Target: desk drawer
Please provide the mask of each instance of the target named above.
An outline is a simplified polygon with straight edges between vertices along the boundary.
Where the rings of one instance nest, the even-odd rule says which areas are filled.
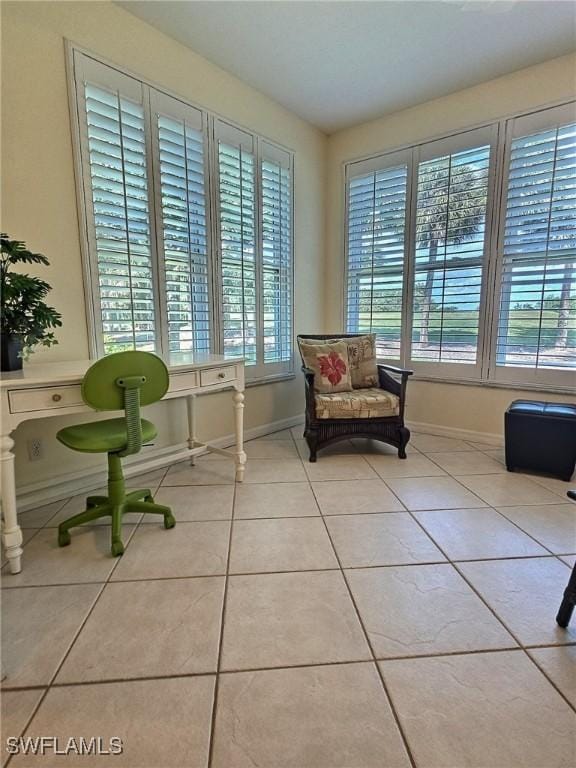
[[[179,373],[174,373],[170,375],[170,380],[169,391],[174,392],[196,388],[198,385],[198,374],[194,371],[189,372]]]
[[[45,388],[40,388],[21,390],[13,390],[8,392],[11,413],[17,413],[39,411],[70,407],[84,404],[81,394],[81,385],[70,385]]]
[[[236,371],[235,366],[228,366],[211,369],[201,370],[200,373],[201,386],[208,386],[225,383],[236,379]]]

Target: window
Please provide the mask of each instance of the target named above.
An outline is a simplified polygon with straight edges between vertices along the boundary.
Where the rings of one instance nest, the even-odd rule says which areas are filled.
[[[251,135],[220,122],[218,126],[218,159],[220,243],[222,283],[222,321],[224,354],[228,356],[245,356],[248,361],[254,364],[257,360],[256,283],[256,228],[255,143]]]
[[[400,359],[406,242],[406,215],[409,153],[390,154],[377,169],[371,169],[372,163],[357,163],[351,171],[348,188],[348,281],[347,326],[349,332],[376,332],[378,357],[396,360]]]
[[[151,111],[153,115],[153,150],[159,177],[157,205],[161,222],[158,240],[163,273],[160,282],[164,285],[163,298],[163,315],[166,319],[167,346],[170,353],[186,352],[205,353],[210,352],[210,275],[208,206],[205,152],[206,136],[202,112],[160,93],[154,91],[151,95]]]
[[[347,191],[347,291],[346,318],[348,332],[376,332],[378,357],[409,364],[422,373],[441,374],[446,369],[469,378],[480,376],[481,310],[489,231],[488,202],[493,193],[494,145],[498,134],[489,128],[465,133],[447,140],[430,142],[422,146],[349,165]]]
[[[130,348],[153,350],[157,344],[157,308],[153,278],[152,245],[145,123],[142,86],[130,79],[120,76],[112,83],[101,79],[97,83],[91,82],[92,67],[86,62],[84,87],[80,94],[85,118],[83,125],[83,148],[90,177],[88,207],[93,276],[100,299],[95,309],[101,330],[103,347],[108,353]]]
[[[292,373],[292,175],[293,159],[291,153],[74,50],[73,58],[83,210],[85,214],[90,317],[96,355],[133,348],[153,351],[175,361],[180,354],[216,352],[246,358],[247,378],[260,379]]]
[[[271,375],[280,375],[289,371],[292,363],[292,226],[291,157],[289,153],[222,121],[216,121],[215,128],[218,150],[218,186],[219,232],[222,285],[222,343],[225,356],[243,355],[246,360]]]
[[[576,366],[576,128],[573,104],[450,136],[404,150],[347,165],[346,322],[348,332],[376,332],[378,356],[407,365],[423,375],[437,378],[568,387],[573,385]],[[496,204],[499,185],[503,185],[501,211]]]
[[[503,381],[553,382],[574,381],[576,365],[576,123],[573,110],[566,108],[552,110],[511,121],[509,125],[509,150],[507,159],[506,206],[502,225],[499,282],[500,287],[494,377]]]
[[[292,358],[292,287],[293,283],[292,268],[292,192],[291,187],[292,159],[289,153],[266,142],[261,142],[261,177],[262,183],[261,198],[262,262],[262,320],[263,358],[265,363],[279,367],[286,366]]]
[[[447,140],[427,143],[416,150],[417,176],[415,195],[413,235],[414,257],[413,261],[410,365],[423,372],[440,373],[448,367],[454,376],[480,377],[481,362],[479,351],[482,324],[481,307],[488,248],[487,214],[493,189],[493,147],[497,132],[481,128]]]

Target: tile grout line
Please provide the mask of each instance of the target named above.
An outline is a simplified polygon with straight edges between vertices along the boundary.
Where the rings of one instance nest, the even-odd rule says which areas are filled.
[[[34,534],[26,541],[26,545],[22,544],[22,549],[39,534],[41,530],[45,529],[53,518],[61,512],[64,507],[72,497],[69,497],[52,503],[56,504],[60,504],[51,516],[40,526],[32,526],[28,529],[20,525],[21,531],[35,529]],[[1,565],[2,569],[9,565],[8,560]],[[7,766],[8,763],[4,764]],[[25,512],[21,514],[26,514]]]
[[[531,559],[540,558],[549,558],[553,557],[569,568],[567,564],[559,558],[563,556],[552,552],[536,538],[524,530],[513,521],[508,519],[504,513],[489,505],[477,509],[492,509],[545,549],[550,554],[497,558],[478,558],[474,560],[461,561],[449,559],[441,548],[410,510],[405,510],[417,524],[439,549],[446,558],[446,564],[452,565],[469,587],[502,625],[519,646],[515,648],[505,649],[481,649],[476,651],[454,652],[447,652],[420,656],[390,657],[386,659],[377,659],[374,653],[365,628],[354,599],[338,554],[331,538],[326,519],[333,516],[325,516],[320,507],[312,486],[312,481],[304,467],[306,480],[298,482],[307,482],[318,506],[321,517],[339,566],[339,569],[320,569],[334,571],[339,570],[343,577],[359,621],[368,643],[372,656],[372,661],[358,661],[328,662],[319,664],[299,665],[293,665],[286,667],[277,667],[261,668],[262,670],[271,669],[298,668],[302,666],[307,667],[332,665],[337,664],[364,663],[375,663],[382,684],[405,745],[411,759],[412,759],[407,739],[405,738],[391,698],[387,690],[378,662],[397,659],[427,658],[431,657],[457,655],[467,655],[477,653],[488,653],[502,651],[517,651],[522,650],[543,676],[571,707],[574,708],[564,695],[532,657],[528,651],[537,648],[560,648],[574,645],[574,643],[558,644],[526,645],[522,644],[496,613],[467,579],[457,566],[457,562],[465,562],[505,560]],[[149,678],[130,678],[126,680],[111,681],[107,680],[84,683],[75,683],[67,684],[54,682],[79,636],[100,598],[107,584],[111,582],[112,575],[118,565],[118,561],[113,567],[95,598],[91,608],[71,642],[69,647],[50,682],[47,686],[34,686],[18,688],[2,687],[2,691],[37,690],[43,690],[43,694],[40,698],[30,717],[22,731],[23,734],[30,726],[49,691],[53,687],[62,687],[69,685],[94,684],[116,682],[124,682],[141,679],[163,679],[167,677],[181,677],[183,676],[164,676]],[[219,678],[220,674],[235,674],[246,671],[260,671],[260,669],[254,670],[231,670],[221,671],[220,667],[223,643],[226,602],[229,577],[236,574],[231,574],[229,568],[231,553],[233,528],[235,517],[235,508],[237,484],[234,482],[234,493],[232,515],[229,521],[230,525],[225,581],[218,653],[218,664],[216,676],[210,734],[209,753],[209,766],[212,762],[212,758],[218,693]],[[395,494],[385,481],[370,464],[364,455],[359,453],[353,455],[361,456],[369,467],[374,471],[376,475],[395,497]],[[40,530],[49,527],[48,523],[57,515],[70,499],[66,499],[60,508],[44,525],[39,528],[29,541],[33,539]],[[143,523],[143,516],[135,525],[128,543],[132,542],[134,535]],[[457,476],[452,475],[441,468],[450,477],[471,493],[477,495],[457,480]],[[169,471],[170,466],[168,466],[156,488],[157,493]],[[183,677],[193,676],[213,676],[212,672],[196,673],[189,675],[184,675]],[[300,516],[296,519],[316,519],[318,515]],[[298,445],[296,445],[299,460],[304,465],[305,460],[298,449]],[[301,572],[299,571],[280,571],[276,572],[263,572],[264,576],[272,573]],[[285,519],[276,517],[274,518],[245,518],[250,520],[269,519]],[[395,567],[397,566],[366,566],[361,568]],[[170,577],[173,578],[206,578],[206,576],[195,576],[193,577]],[[425,565],[422,563],[415,563],[411,564],[405,564],[407,568],[413,565]],[[135,579],[125,581],[150,581],[150,579]],[[296,441],[291,430],[291,438],[293,445]],[[79,582],[83,585],[102,582]],[[35,585],[40,587],[47,586],[59,586],[61,585]],[[12,587],[12,589],[30,588],[28,587]],[[365,513],[369,514],[391,514],[389,513]],[[333,481],[313,481],[317,482],[335,482]],[[183,521],[187,522],[205,522],[203,521]],[[70,584],[62,584],[61,586],[70,586]],[[319,569],[309,569],[309,571],[315,571]],[[562,503],[559,496],[558,504]],[[5,766],[11,761],[10,757]],[[167,487],[180,487],[178,486],[163,486]],[[218,484],[207,484],[212,486]],[[429,459],[434,463],[434,459]],[[353,515],[358,513],[349,513]]]
[[[118,566],[120,558],[115,558],[117,559],[104,582],[95,582],[102,585],[94,599],[92,604],[83,620],[80,624],[62,658],[38,702],[21,731],[19,735],[22,736],[31,726],[48,694],[52,688],[57,676],[65,663],[81,633],[93,612],[111,578],[112,574]],[[126,547],[127,549],[132,540],[140,523],[139,521],[134,527],[128,539]],[[7,768],[12,761],[12,754],[3,767]],[[7,690],[4,687],[0,690]]]
[[[571,552],[563,555],[555,555],[546,553],[542,555],[515,555],[508,557],[477,558],[452,560],[428,560],[419,562],[403,563],[384,563],[380,565],[348,565],[343,568],[347,571],[366,571],[378,568],[417,568],[423,565],[450,565],[454,563],[495,563],[507,560],[557,560],[563,557],[571,557],[575,554]],[[188,576],[159,576],[138,578],[115,579],[110,581],[110,585],[119,584],[137,584],[141,582],[164,581],[187,581],[203,579],[216,579],[225,577],[226,573],[205,573],[203,574],[192,574]],[[292,573],[322,573],[339,570],[338,566],[327,568],[309,568],[287,569],[280,571],[235,571],[228,574],[230,576],[271,576]],[[32,584],[15,587],[3,587],[7,591],[12,591],[28,589],[46,589],[54,587],[83,587],[108,583],[101,581],[75,581],[71,582],[59,582],[55,584]],[[268,520],[291,520],[295,518],[277,518],[262,518]],[[319,516],[297,518],[301,520],[319,519]],[[371,512],[370,515],[384,515],[389,513],[383,512]],[[226,523],[230,521],[224,520],[215,520],[210,522]],[[572,567],[560,559],[561,564],[568,568]],[[354,517],[362,517],[363,513],[354,515]],[[331,514],[327,520],[337,516]]]
[[[229,574],[232,545],[236,500],[238,483],[235,476],[234,481],[234,486],[228,541],[228,546],[224,579],[224,586],[222,603],[216,672],[214,683],[212,708],[208,738],[207,768],[211,768],[214,757],[217,712],[218,708],[221,664],[222,660],[224,631],[229,582]]]
[[[561,696],[572,710],[576,712],[576,707],[571,703],[567,697],[552,680],[543,671],[534,661],[527,651],[525,646],[516,635],[498,615],[481,593],[469,580],[458,566],[458,563],[463,561],[454,561],[449,558],[444,550],[434,539],[409,509],[409,513],[412,518],[439,549],[448,561],[470,588],[484,604],[505,629],[518,644],[519,647],[532,664],[542,673],[544,677]],[[519,558],[510,558],[514,560]]]
[[[501,623],[504,628],[518,644],[524,654],[536,668],[540,671],[543,676],[564,700],[572,710],[576,711],[576,707],[570,702],[568,698],[560,689],[556,684],[544,671],[535,661],[526,649],[526,647],[498,615],[496,612],[483,596],[466,577],[462,571],[458,566],[458,562],[464,562],[450,559],[442,548],[427,531],[412,511],[408,510],[411,517],[429,537],[460,576],[484,604],[497,620]],[[545,546],[536,539],[534,539],[539,546]],[[496,508],[488,506],[499,514],[501,514]],[[456,479],[454,476],[448,473],[449,477]],[[501,516],[508,520],[508,518],[504,515]],[[513,558],[501,558],[504,559],[515,559]],[[485,560],[476,562],[487,562]],[[553,647],[563,647],[558,645]],[[517,505],[509,505],[512,506],[519,506]],[[564,565],[567,565],[561,560]]]
[[[389,690],[385,681],[370,639],[364,624],[345,573],[338,553],[329,530],[322,508],[312,486],[312,482],[309,477],[310,488],[315,498],[318,505],[325,529],[327,535],[333,550],[334,555],[338,563],[340,572],[353,607],[356,616],[368,647],[376,673],[379,679],[386,699],[408,758],[412,768],[416,768],[416,762],[411,749],[407,736],[401,723],[399,715],[395,707]],[[365,460],[368,465],[370,464]]]
[[[211,671],[203,672],[179,673],[120,678],[96,679],[90,680],[59,682],[52,683],[50,688],[67,688],[147,681],[155,681],[173,679],[184,679],[202,677],[214,677],[215,673]],[[456,651],[445,651],[434,653],[377,657],[376,662],[401,661],[411,661],[417,659],[423,659],[453,657],[510,652],[519,653],[524,649],[513,645],[506,647]],[[303,669],[319,667],[342,666],[353,664],[374,664],[374,659],[355,659],[353,660],[291,664],[278,667],[274,666],[252,667],[222,670],[219,675],[232,675],[280,670]],[[12,686],[3,688],[1,692],[11,692],[40,691],[47,690],[47,686],[39,684],[24,686]],[[576,647],[576,641],[563,645],[532,645],[526,646],[526,650],[531,651]]]
[[[533,535],[526,530],[522,528],[520,524],[507,517],[504,512],[501,512],[499,508],[491,507],[495,511],[519,530],[557,559],[565,565],[568,565],[560,559],[564,556],[568,556],[565,554],[559,554],[554,552],[546,545],[541,542]],[[553,505],[540,505],[543,506],[556,506],[555,504]],[[530,505],[515,505],[518,506],[532,506]]]
[[[533,541],[552,555],[565,565],[568,565],[561,559],[562,555],[552,552],[552,550],[534,537],[509,518],[495,506],[489,505],[486,507],[460,507],[454,509],[491,509],[518,528],[521,532],[530,537]],[[548,555],[529,555],[527,556],[516,556],[496,558],[457,559],[453,562],[478,562],[488,560],[519,559],[534,557],[543,557]],[[423,454],[449,477],[458,483],[458,476],[454,475],[444,468],[433,458],[428,454]],[[523,505],[502,505],[503,508],[517,506],[556,506],[556,504],[551,504]],[[439,511],[450,511],[450,509],[438,507],[430,510],[413,510],[416,512]],[[461,483],[460,484],[467,490],[477,496],[482,502],[484,500]],[[379,475],[392,493],[394,493],[383,477]],[[474,451],[465,451],[462,453],[472,453],[477,450],[483,452],[479,449],[474,449]],[[485,473],[488,474],[506,474],[506,472],[500,473]],[[438,546],[432,536],[429,534],[436,546]],[[412,514],[412,511],[408,510]]]
[[[492,608],[478,591],[468,580],[457,566],[456,563],[461,561],[454,561],[449,558],[444,550],[437,543],[434,539],[415,516],[412,511],[406,507],[406,510],[410,516],[422,530],[425,534],[440,551],[445,557],[447,562],[454,567],[457,572],[463,579],[494,616],[497,620],[518,644],[519,648],[523,650],[531,663],[535,665],[545,678],[562,697],[570,707],[572,709],[576,711],[576,708],[572,704],[556,685],[543,671],[534,661],[523,645],[514,634]],[[483,509],[492,508],[495,512],[499,511],[492,507],[479,496],[457,480],[457,477],[448,472],[438,465],[440,469],[446,472],[447,476],[456,481],[462,488],[471,493],[486,505],[485,507],[478,507],[478,509]],[[394,491],[382,477],[379,474],[378,476],[393,495],[398,498]],[[348,583],[343,569],[342,568],[343,575],[347,585]],[[356,604],[349,588],[350,595],[356,607]],[[321,514],[324,520],[324,518],[321,507],[319,505]],[[326,526],[331,542],[332,540],[327,526]],[[369,462],[363,457],[369,466],[371,466]],[[401,504],[405,506],[402,501],[398,499]],[[339,563],[340,561],[338,554],[336,553]],[[314,490],[311,483],[312,492],[314,493]],[[364,632],[365,631],[363,623],[361,621]],[[511,559],[521,559],[519,558],[508,558]],[[357,613],[359,617],[358,609],[356,608]],[[431,458],[430,460],[437,464]],[[536,542],[542,546],[539,541]],[[496,474],[504,474],[502,473],[493,473]],[[530,558],[521,558],[524,559],[532,559]],[[334,545],[332,544],[332,545],[336,552]],[[562,561],[564,565],[568,565]],[[381,671],[377,665],[379,672]],[[563,647],[561,646],[553,646],[556,647]]]
[[[542,554],[526,555],[515,555],[485,558],[460,558],[449,560],[429,560],[417,562],[403,562],[372,565],[365,565],[345,566],[345,571],[396,568],[410,568],[428,565],[462,564],[480,562],[494,562],[543,559],[552,560],[557,560],[568,569],[572,568],[560,558],[574,556],[576,553],[555,554],[546,552]],[[118,584],[161,581],[196,580],[225,577],[226,573],[216,573],[195,574],[180,576],[157,576],[151,577],[114,579],[109,582],[113,585]],[[338,567],[325,567],[321,568],[311,568],[289,569],[270,571],[241,571],[229,572],[230,576],[274,575],[294,573],[328,572],[340,570]],[[107,584],[103,581],[88,581],[86,582],[62,582],[46,584],[35,584],[4,587],[4,591],[12,591],[30,589],[40,589]],[[316,520],[321,516],[309,516],[298,518],[261,518],[274,521],[287,519]],[[392,514],[396,515],[401,513],[365,513],[371,516]],[[364,517],[364,513],[357,513],[349,517]],[[214,522],[225,523],[231,521],[216,520],[203,522]],[[331,515],[325,519],[329,520],[339,516]],[[236,520],[237,523],[244,520]]]

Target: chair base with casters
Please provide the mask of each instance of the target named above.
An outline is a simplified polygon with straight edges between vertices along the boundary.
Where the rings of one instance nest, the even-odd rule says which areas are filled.
[[[84,453],[106,453],[108,460],[108,496],[88,496],[86,503],[86,510],[63,521],[58,528],[58,544],[63,547],[72,543],[69,529],[108,516],[111,523],[111,550],[113,557],[124,553],[121,531],[123,516],[128,513],[139,513],[163,515],[165,528],[169,529],[175,527],[175,520],[169,507],[155,503],[150,489],[126,491],[121,458],[140,452],[142,445],[156,438],[156,429],[152,423],[140,417],[140,405],[147,405],[160,399],[168,389],[168,372],[163,362],[153,354],[135,351],[112,354],[95,363],[88,371],[82,385],[82,397],[87,404],[99,410],[125,410],[124,418],[109,419],[67,427],[58,432],[57,439],[69,448]]]
[[[173,528],[176,522],[169,507],[155,503],[150,489],[142,489],[126,492],[120,457],[115,454],[108,454],[108,467],[109,471],[108,490],[108,496],[89,496],[86,500],[86,511],[75,515],[62,522],[58,528],[58,544],[62,547],[72,543],[69,529],[107,516],[111,518],[112,537],[111,552],[114,557],[123,554],[124,548],[121,535],[123,515],[129,513],[143,513],[160,515],[164,516],[164,527],[168,529]]]

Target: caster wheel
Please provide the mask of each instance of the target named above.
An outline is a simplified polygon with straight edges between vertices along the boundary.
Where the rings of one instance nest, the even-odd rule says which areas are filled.
[[[170,529],[175,527],[176,521],[173,515],[169,514],[164,516],[164,525],[165,529]]]
[[[71,541],[71,536],[68,530],[58,531],[58,546],[62,547],[70,545]]]
[[[113,556],[121,556],[124,552],[124,546],[122,540],[113,540],[111,547],[111,552]]]

